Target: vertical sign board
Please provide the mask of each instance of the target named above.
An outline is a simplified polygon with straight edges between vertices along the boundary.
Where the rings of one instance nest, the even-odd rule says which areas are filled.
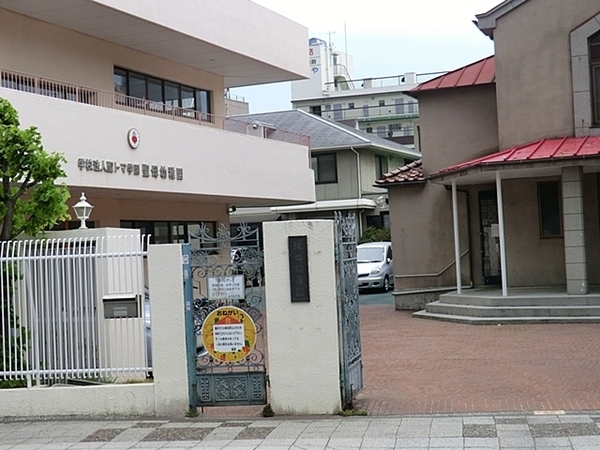
[[[308,264],[308,259],[307,236],[288,236],[289,263],[290,286],[291,298],[291,302],[309,302],[310,298]]]

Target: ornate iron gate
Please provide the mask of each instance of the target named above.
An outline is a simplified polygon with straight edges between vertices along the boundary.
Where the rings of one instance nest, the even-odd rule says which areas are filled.
[[[352,408],[352,404],[356,395],[363,387],[362,363],[358,294],[356,233],[355,219],[353,215],[344,216],[339,212],[335,212],[336,236],[336,254],[338,273],[338,315],[340,339],[341,384],[342,402],[344,409]]]
[[[196,376],[198,400],[198,406],[266,404],[266,345],[265,326],[263,253],[260,248],[258,229],[252,229],[246,224],[238,224],[233,232],[226,225],[221,224],[216,231],[216,236],[212,236],[207,225],[201,224],[198,233],[190,233],[191,255],[191,264],[194,295],[194,327],[197,340],[196,351]],[[230,362],[220,360],[212,356],[202,345],[201,335],[204,321],[212,311],[224,306],[232,306],[242,309],[253,319],[256,329],[256,344],[250,353],[244,358],[238,361]],[[225,283],[223,289],[215,291],[215,282]],[[236,283],[236,289],[228,290],[227,283]]]

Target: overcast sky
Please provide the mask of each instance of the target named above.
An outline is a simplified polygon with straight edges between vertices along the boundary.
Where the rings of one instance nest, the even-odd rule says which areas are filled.
[[[451,70],[493,54],[493,42],[481,33],[472,22],[477,14],[486,12],[501,2],[501,0],[368,0],[364,2],[353,2],[337,0],[251,0],[307,27],[309,36],[329,41],[340,51],[347,50],[354,60],[354,78],[391,76],[409,72],[425,73]],[[232,89],[232,93],[243,96],[250,104],[250,112],[260,112],[291,109],[289,82],[253,87]]]

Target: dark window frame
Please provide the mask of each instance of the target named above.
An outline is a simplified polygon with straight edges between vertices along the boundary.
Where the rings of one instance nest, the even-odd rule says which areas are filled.
[[[588,40],[589,52],[590,75],[591,85],[590,87],[591,92],[592,122],[594,126],[600,126],[600,32],[593,34]]]
[[[564,229],[562,221],[562,201],[560,181],[537,182],[538,215],[539,221],[539,231],[541,239],[556,238],[560,238],[564,236]]]
[[[337,157],[336,153],[323,153],[319,154],[313,154],[311,157],[311,163],[313,170],[315,174],[315,184],[334,184],[338,183],[337,164]],[[322,160],[327,157],[333,157],[334,173],[334,178],[327,178],[321,177],[322,173],[318,168],[324,163],[320,163],[319,160]]]
[[[113,78],[114,90],[116,94],[124,95],[147,101],[137,104],[134,100],[131,106],[138,107],[148,106],[151,110],[169,113],[174,109],[172,104],[167,103],[165,86],[175,87],[178,91],[177,105],[183,105],[183,91],[193,90],[193,106],[185,108],[177,106],[182,109],[199,113],[202,120],[208,120],[208,115],[212,114],[212,91],[191,86],[140,72],[127,69],[121,67],[115,66],[113,72]],[[149,91],[149,81],[160,82],[161,89],[160,101],[155,98],[150,100]],[[135,92],[132,96],[131,87],[131,82],[132,78],[145,81],[144,94]],[[125,78],[125,92],[117,89],[117,77]],[[120,103],[124,103],[123,99]]]
[[[378,180],[382,179],[384,174],[389,172],[389,161],[386,155],[381,155],[377,154],[376,156],[375,154],[375,168],[376,174],[375,172],[376,178],[374,179]]]

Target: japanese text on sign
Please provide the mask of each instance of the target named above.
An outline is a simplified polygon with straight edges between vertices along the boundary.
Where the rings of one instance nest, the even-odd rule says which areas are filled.
[[[241,322],[240,324],[216,324],[213,326],[214,346],[214,350],[220,352],[235,352],[241,350],[244,345],[244,326]]]
[[[245,283],[243,275],[233,275],[235,276],[223,277],[208,277],[208,300],[229,299],[245,299]]]
[[[126,174],[132,176],[141,176],[144,178],[157,178],[175,180],[179,181],[183,180],[183,168],[179,168],[171,166],[146,164],[147,163],[131,163],[85,158],[79,158],[77,162],[79,170],[108,173],[121,174]]]

